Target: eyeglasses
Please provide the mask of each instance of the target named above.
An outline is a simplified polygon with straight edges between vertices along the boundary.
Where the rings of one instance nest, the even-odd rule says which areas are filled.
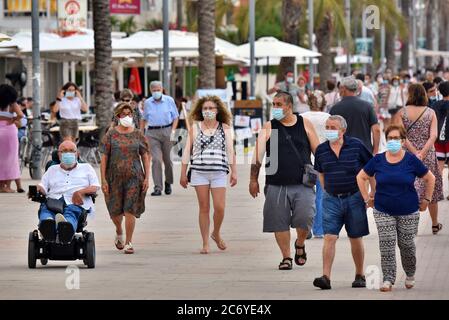
[[[390,136],[386,137],[386,139],[387,141],[392,140],[402,140],[403,138],[399,136]]]

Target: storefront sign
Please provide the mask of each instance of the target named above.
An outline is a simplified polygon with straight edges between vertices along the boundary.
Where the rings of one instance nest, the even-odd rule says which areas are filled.
[[[113,14],[140,14],[140,0],[110,0],[110,13]]]

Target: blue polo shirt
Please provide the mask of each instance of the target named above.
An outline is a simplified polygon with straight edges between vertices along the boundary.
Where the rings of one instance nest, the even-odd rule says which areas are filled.
[[[174,99],[171,97],[163,94],[161,100],[157,101],[152,97],[146,100],[144,104],[144,110],[143,119],[147,122],[147,126],[165,126],[170,125],[173,121],[179,117],[179,115]]]
[[[374,176],[376,181],[376,191],[374,199],[374,206],[376,210],[393,216],[402,215],[408,215],[417,212],[419,208],[419,199],[414,184],[416,177],[422,177],[427,174],[428,168],[413,154],[406,152],[402,160],[397,163],[388,163],[385,153],[379,154],[369,161],[363,169],[368,176]]]
[[[338,158],[331,148],[328,140],[317,147],[315,155],[315,170],[324,174],[324,189],[331,194],[343,194],[358,191],[358,187],[356,177],[359,172],[369,161],[372,157],[371,153],[365,146],[361,140],[344,135],[344,142]]]

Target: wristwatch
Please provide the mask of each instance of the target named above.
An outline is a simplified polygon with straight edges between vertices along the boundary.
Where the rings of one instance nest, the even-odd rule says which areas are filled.
[[[63,100],[58,97],[56,99],[56,101],[62,102],[61,101]]]
[[[425,200],[429,203],[432,201],[427,198],[423,198],[423,200]]]

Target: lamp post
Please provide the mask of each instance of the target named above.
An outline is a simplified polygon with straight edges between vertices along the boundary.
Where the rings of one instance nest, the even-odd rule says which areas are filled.
[[[32,3],[32,73],[33,95],[33,104],[32,148],[30,168],[30,174],[32,179],[40,179],[42,176],[41,161],[42,137],[42,133],[40,119],[40,76],[41,78],[40,69],[40,57],[39,34],[39,0],[33,0]]]
[[[314,7],[313,0],[308,0],[308,25],[309,31],[308,29],[309,35],[309,44],[310,50],[314,51],[313,50],[313,41],[314,21]],[[309,63],[309,78],[310,86],[313,90],[314,84],[314,72],[313,57],[311,57]],[[296,70],[296,66],[295,64],[295,68]]]
[[[349,36],[351,28],[350,27],[351,23],[350,18],[350,0],[345,0],[345,6],[346,22],[348,30],[347,41],[346,40],[347,50],[347,60],[346,62],[347,76],[349,76],[351,72],[350,55],[350,38]]]
[[[254,99],[255,97],[255,86],[256,76],[255,53],[255,0],[250,0],[249,5],[249,32],[250,54],[250,99]]]
[[[168,75],[169,69],[169,19],[168,4],[168,0],[163,0],[163,85],[165,89],[169,89],[167,87],[169,84],[169,73]]]

